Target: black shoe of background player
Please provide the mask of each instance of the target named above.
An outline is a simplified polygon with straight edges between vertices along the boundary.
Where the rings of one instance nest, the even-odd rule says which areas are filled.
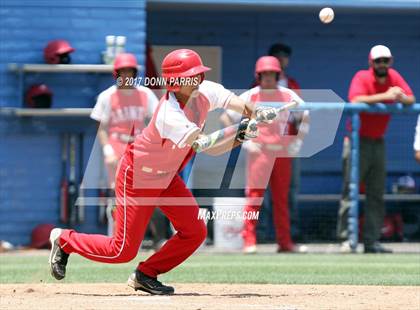
[[[147,292],[153,295],[169,295],[174,294],[174,288],[170,286],[167,286],[163,284],[155,278],[150,277],[146,275],[138,270],[137,270],[131,274],[128,280],[128,285],[136,290],[135,291],[139,290]]]
[[[68,260],[69,254],[65,253],[61,248],[59,242],[59,238],[63,230],[56,228],[51,231],[50,235],[51,249],[49,258],[50,270],[51,274],[54,278],[58,280],[62,280],[65,276],[66,271],[66,267]]]
[[[383,253],[392,253],[393,251],[382,246],[379,242],[376,242],[372,245],[365,245],[364,249],[364,253],[385,254]]]

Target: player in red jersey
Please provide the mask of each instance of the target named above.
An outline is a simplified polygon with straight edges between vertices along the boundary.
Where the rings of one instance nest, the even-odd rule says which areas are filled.
[[[293,135],[294,131],[290,126],[290,115],[289,111],[283,111],[273,123],[260,125],[260,135],[251,141],[247,141],[243,146],[247,151],[247,182],[246,191],[247,203],[244,212],[255,212],[260,209],[263,196],[268,184],[270,184],[273,203],[273,218],[278,246],[278,252],[290,252],[296,250],[291,238],[288,196],[291,177],[292,157],[297,154],[296,145],[302,143],[301,136]],[[274,56],[263,56],[257,60],[255,68],[255,75],[258,82],[257,86],[243,93],[240,97],[246,101],[250,101],[256,104],[260,102],[287,103],[292,102],[303,103],[302,99],[292,90],[277,84],[281,74],[280,62]],[[242,233],[244,240],[244,253],[256,253],[256,230],[257,220],[245,219]],[[230,119],[235,121],[242,116],[238,113],[227,111]]]
[[[204,221],[198,218],[198,204],[178,173],[193,155],[192,143],[203,135],[202,130],[209,111],[218,108],[230,109],[240,113],[247,117],[241,122],[247,124],[253,113],[253,105],[244,101],[219,84],[204,80],[204,73],[211,69],[204,66],[199,55],[192,50],[182,49],[169,53],[164,59],[162,65],[162,76],[167,79],[167,92],[160,101],[149,124],[128,148],[120,161],[117,169],[115,189],[117,206],[115,212],[116,229],[112,238],[102,235],[84,234],[68,229],[54,229],[51,233],[50,239],[52,246],[50,257],[50,266],[52,275],[59,280],[64,278],[69,254],[76,253],[91,260],[107,263],[125,263],[135,258],[149,221],[154,209],[158,206],[169,219],[177,232],[160,250],[138,265],[134,273],[129,277],[128,284],[135,289],[139,289],[154,294],[173,294],[174,288],[163,284],[156,279],[158,275],[167,272],[183,262],[202,244],[206,237],[206,227]],[[215,155],[223,153],[237,146],[243,141],[258,136],[254,126],[242,126],[243,130],[235,132],[209,150],[208,153]]]
[[[99,94],[97,102],[91,113],[91,118],[99,122],[98,137],[103,148],[104,160],[107,167],[110,187],[114,189],[114,183],[115,171],[118,161],[124,153],[128,144],[133,142],[135,136],[141,133],[150,119],[158,103],[158,100],[153,92],[149,88],[135,84],[131,82],[137,75],[137,69],[138,65],[134,54],[123,53],[116,56],[113,74],[119,83],[108,88]]]

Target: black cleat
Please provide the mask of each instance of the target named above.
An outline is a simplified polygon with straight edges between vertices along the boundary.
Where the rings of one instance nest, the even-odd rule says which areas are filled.
[[[129,277],[128,282],[127,282],[129,286],[135,289],[135,291],[140,290],[149,293],[153,295],[170,295],[174,294],[174,288],[170,286],[167,286],[163,284],[155,278],[151,278],[138,270],[134,271]]]
[[[59,244],[59,238],[63,230],[56,228],[51,231],[50,235],[51,249],[49,258],[50,270],[51,274],[54,278],[58,280],[62,280],[65,276],[66,271],[66,267],[68,260],[69,254],[65,253],[61,248]]]
[[[379,242],[375,242],[373,245],[367,246],[365,245],[364,249],[364,253],[385,254],[383,253],[392,253],[393,251],[382,246]]]

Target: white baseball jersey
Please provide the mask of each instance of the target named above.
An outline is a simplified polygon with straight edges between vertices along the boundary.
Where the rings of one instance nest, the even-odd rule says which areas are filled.
[[[109,133],[116,132],[129,135],[134,125],[135,130],[134,134],[139,134],[145,126],[144,122],[146,117],[151,117],[158,104],[158,100],[152,90],[143,86],[139,86],[134,89],[119,89],[114,85],[113,85],[101,93],[98,97],[97,102],[91,113],[91,118],[102,123],[107,124]]]
[[[417,124],[415,132],[414,146],[414,151],[420,151],[420,116],[419,114]]]
[[[168,92],[161,100],[149,124],[144,130],[142,134],[138,136],[132,146],[134,158],[136,162],[147,167],[151,171],[163,171],[176,172],[192,157],[192,149],[186,146],[185,142],[189,136],[203,129],[208,112],[218,108],[225,108],[229,101],[234,94],[219,84],[209,81],[203,81],[199,86],[197,95],[190,98],[188,103],[179,102],[173,92]]]
[[[303,100],[292,90],[288,88],[278,85],[278,90],[284,94],[287,94],[288,101],[286,102],[295,101],[299,103],[303,103]],[[260,86],[256,86],[256,87],[246,91],[239,96],[242,99],[246,101],[252,101],[254,102],[255,95],[259,93],[261,90]],[[234,122],[239,122],[242,116],[241,114],[236,112],[232,110],[226,110],[226,112],[229,116]],[[282,101],[285,102],[287,101]]]

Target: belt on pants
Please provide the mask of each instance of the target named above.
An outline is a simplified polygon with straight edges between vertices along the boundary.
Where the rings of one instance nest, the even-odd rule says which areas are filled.
[[[263,144],[263,147],[268,150],[271,151],[280,151],[284,149],[285,147],[283,145],[275,144]]]
[[[169,172],[158,170],[145,166],[141,166],[141,171],[152,174],[152,173],[161,174],[165,174],[169,173]]]
[[[382,143],[384,142],[384,138],[376,138],[364,137],[360,137],[360,141],[362,141],[374,143]]]
[[[122,142],[126,143],[130,143],[134,142],[135,138],[135,136],[114,132],[115,133],[111,133],[111,137],[112,137],[121,141]]]

